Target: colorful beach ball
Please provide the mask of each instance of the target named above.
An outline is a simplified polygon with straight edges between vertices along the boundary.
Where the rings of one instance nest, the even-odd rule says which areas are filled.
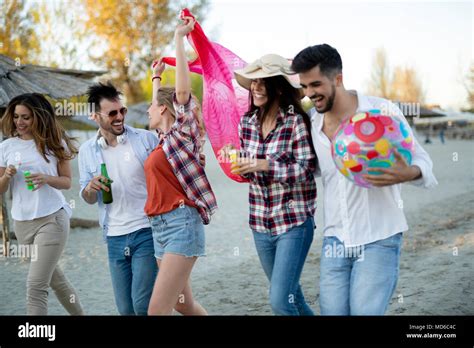
[[[333,159],[339,171],[347,178],[357,185],[368,188],[373,186],[365,180],[362,175],[367,174],[381,175],[381,172],[370,169],[375,167],[384,168],[389,168],[395,164],[394,148],[405,158],[408,164],[411,164],[414,148],[413,134],[404,120],[394,117],[382,115],[379,110],[369,110],[371,111],[359,113],[349,118],[342,123],[337,130],[333,138],[331,149]]]

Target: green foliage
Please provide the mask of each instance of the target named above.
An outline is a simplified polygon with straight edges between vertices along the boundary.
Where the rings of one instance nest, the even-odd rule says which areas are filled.
[[[165,48],[171,43],[174,30],[177,20],[176,15],[183,4],[167,0],[129,1],[117,0],[83,0],[87,18],[85,25],[95,40],[94,49],[89,50],[96,55],[91,57],[96,63],[111,71],[112,80],[122,86],[130,104],[145,100],[145,96],[140,87],[140,82],[146,74],[153,59],[160,56]],[[207,0],[193,0],[187,4],[201,19]]]
[[[85,27],[79,15],[85,11],[78,1],[67,1],[51,0],[37,2],[34,10],[35,32],[40,42],[40,53],[38,57],[38,63],[45,66],[61,68],[80,68],[84,63],[82,50],[85,48],[81,46],[86,38]]]
[[[209,0],[172,1],[168,0],[87,0],[73,1],[51,0],[47,1],[25,0],[0,0],[0,52],[14,59],[18,58],[21,64],[30,63],[62,68],[80,69],[89,62],[93,62],[101,69],[109,70],[109,74],[103,78],[108,79],[124,92],[128,104],[151,100],[150,65],[153,60],[163,55],[167,47],[174,47],[172,38],[175,27],[178,22],[178,12],[184,7],[188,7],[202,24]],[[193,75],[192,80],[193,93],[202,101],[202,77]],[[174,85],[174,72],[169,68],[163,78],[163,85]]]
[[[203,86],[203,80],[201,75],[193,73],[191,73],[191,82],[192,94],[196,96],[202,104]],[[144,101],[151,101],[152,95],[151,70],[148,70],[146,76],[140,81],[140,85],[143,92]],[[162,73],[162,77],[161,86],[175,86],[175,68],[168,68]]]

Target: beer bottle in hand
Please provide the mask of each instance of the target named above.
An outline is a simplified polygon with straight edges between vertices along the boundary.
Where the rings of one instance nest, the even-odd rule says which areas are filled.
[[[102,162],[101,167],[101,175],[107,178],[107,182],[103,182],[103,183],[109,190],[108,192],[104,190],[102,190],[102,195],[103,203],[105,204],[109,204],[113,202],[112,190],[111,185],[112,181],[109,177],[107,171],[106,164]]]

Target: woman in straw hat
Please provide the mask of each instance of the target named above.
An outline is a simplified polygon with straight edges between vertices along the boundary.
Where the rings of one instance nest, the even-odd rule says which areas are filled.
[[[299,85],[290,79],[291,72],[289,62],[283,57],[273,54],[264,56],[243,69],[235,71],[237,82],[249,91],[250,106],[248,111],[241,119],[239,127],[240,151],[236,159],[230,156],[233,149],[232,144],[224,147],[223,154],[227,160],[233,160],[232,172],[248,179],[250,183],[249,198],[250,210],[249,223],[252,230],[257,251],[264,271],[270,282],[270,301],[273,312],[278,315],[313,315],[313,312],[306,302],[299,281],[304,263],[313,239],[315,206],[316,200],[316,186],[313,174],[317,162],[311,138],[309,117],[302,108]]]

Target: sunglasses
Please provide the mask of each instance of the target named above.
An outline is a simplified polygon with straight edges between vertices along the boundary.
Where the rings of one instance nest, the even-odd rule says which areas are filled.
[[[125,107],[123,107],[118,110],[113,110],[108,113],[109,114],[103,114],[109,116],[109,117],[113,117],[117,116],[120,111],[121,116],[122,114],[124,117],[127,113],[128,109]],[[102,114],[104,113],[99,113]]]

